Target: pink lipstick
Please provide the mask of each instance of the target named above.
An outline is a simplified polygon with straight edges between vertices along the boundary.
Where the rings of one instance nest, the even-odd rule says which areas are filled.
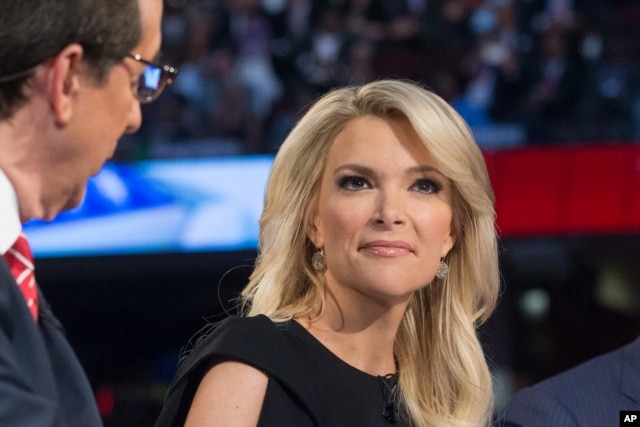
[[[411,246],[405,242],[401,241],[390,241],[378,240],[376,241],[368,242],[360,247],[360,249],[382,257],[393,257],[402,256],[407,254],[411,252]]]

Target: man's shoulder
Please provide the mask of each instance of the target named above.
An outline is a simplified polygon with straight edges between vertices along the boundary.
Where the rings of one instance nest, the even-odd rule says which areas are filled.
[[[575,367],[521,390],[514,395],[504,409],[503,419],[508,425],[531,426],[578,426],[605,425],[611,422],[621,409],[632,409],[627,407],[630,403],[625,385],[630,381],[634,384],[640,384],[640,337],[629,344],[605,354],[593,358]],[[627,378],[630,374],[635,378]]]
[[[527,388],[532,392],[543,392],[554,395],[562,396],[566,396],[566,392],[570,391],[572,396],[588,393],[593,389],[598,388],[601,392],[607,389],[616,388],[619,382],[623,365],[623,361],[630,347],[634,346],[640,348],[640,338],[635,341],[627,345],[604,354],[590,359],[574,367],[540,382]]]

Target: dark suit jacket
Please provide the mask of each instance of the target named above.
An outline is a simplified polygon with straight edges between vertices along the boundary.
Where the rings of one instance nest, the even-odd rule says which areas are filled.
[[[588,361],[576,367],[516,393],[506,406],[502,415],[498,417],[498,426],[547,427],[569,427],[573,426],[586,427],[619,427],[619,411],[624,410],[640,410],[640,337],[631,343],[619,349]]]
[[[39,293],[39,323],[34,322],[21,293],[3,258],[0,255],[0,426],[5,427],[83,427],[103,426],[91,387],[81,366],[65,337],[61,324],[52,314],[43,296]]]

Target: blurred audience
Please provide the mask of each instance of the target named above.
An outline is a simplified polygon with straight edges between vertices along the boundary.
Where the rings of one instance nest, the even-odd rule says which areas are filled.
[[[178,64],[182,75],[177,84],[169,88],[170,95],[150,106],[142,131],[123,142],[117,155],[119,159],[261,153],[274,151],[304,108],[306,102],[334,87],[392,77],[417,80],[435,89],[459,111],[471,126],[479,144],[486,149],[532,144],[629,141],[640,137],[640,89],[635,78],[640,68],[640,48],[634,41],[640,31],[640,5],[631,0],[438,0],[167,0],[163,29],[168,59]]]

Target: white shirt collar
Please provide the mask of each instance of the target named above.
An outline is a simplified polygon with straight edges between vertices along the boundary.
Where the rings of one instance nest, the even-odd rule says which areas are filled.
[[[17,197],[13,187],[3,171],[0,168],[0,254],[6,253],[19,236],[22,226],[20,221]]]

